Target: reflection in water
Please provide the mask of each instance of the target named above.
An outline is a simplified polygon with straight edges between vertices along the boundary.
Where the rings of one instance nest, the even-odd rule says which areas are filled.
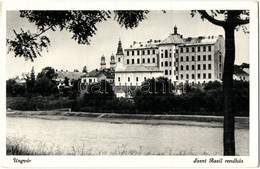
[[[171,152],[175,154],[182,152],[192,153],[198,155],[202,155],[205,153],[212,155],[223,155],[222,144],[223,139],[222,134],[222,128],[199,127],[195,126],[169,125],[125,124],[114,124],[107,122],[100,122],[73,120],[48,120],[32,118],[8,117],[7,120],[7,136],[20,138],[24,137],[23,144],[24,144],[32,148],[49,147],[53,148],[55,146],[62,150],[81,149],[87,149],[93,152],[113,152],[119,149],[135,150],[144,152],[161,153],[167,154],[167,152]],[[236,129],[236,153],[240,155],[249,155],[249,133],[248,129]]]

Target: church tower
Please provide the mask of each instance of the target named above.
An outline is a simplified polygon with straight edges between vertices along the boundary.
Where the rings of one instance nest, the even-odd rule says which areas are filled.
[[[116,56],[116,64],[117,62],[116,67],[122,67],[124,64],[124,55],[122,45],[121,40],[119,39],[117,51]]]
[[[110,60],[110,67],[111,69],[115,69],[116,64],[115,59],[115,57],[112,53]]]
[[[102,70],[106,68],[105,56],[103,55],[102,54],[100,65],[100,69]]]

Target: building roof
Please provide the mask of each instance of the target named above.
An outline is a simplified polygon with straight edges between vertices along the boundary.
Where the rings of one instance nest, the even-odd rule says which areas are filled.
[[[167,44],[180,44],[184,43],[184,40],[183,40],[181,35],[177,34],[170,34],[165,40],[160,43],[160,45]]]
[[[123,67],[125,68],[118,69],[115,71],[116,73],[119,72],[164,72],[162,71],[157,67],[153,66],[134,65],[130,65],[128,66]]]
[[[248,75],[249,73],[249,68],[244,68],[243,71],[247,73]]]
[[[149,41],[145,42],[135,42],[134,40],[133,45],[130,45],[130,47],[124,50],[140,49],[145,49],[150,48],[148,49],[154,48],[158,48],[158,46],[161,41],[162,40],[154,40],[154,42],[151,38]]]
[[[101,74],[103,74],[108,78],[114,78],[113,71],[112,69],[106,69],[100,70],[96,69],[91,71],[87,74],[82,76],[83,77],[97,77]]]
[[[239,68],[235,68],[234,71],[234,75],[249,75],[249,73],[248,73],[242,69]]]
[[[82,75],[87,74],[83,72],[77,72],[63,71],[56,71],[57,75],[56,81],[57,80],[62,80],[60,79],[64,80],[65,78],[66,77],[71,80],[73,79],[76,80],[80,79]]]

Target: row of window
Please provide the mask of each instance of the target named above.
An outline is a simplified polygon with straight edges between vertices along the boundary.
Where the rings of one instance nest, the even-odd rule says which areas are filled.
[[[198,54],[196,62],[197,61],[201,61],[201,56],[199,55]],[[202,61],[207,61],[206,55],[203,55],[202,59],[204,60]],[[212,58],[211,55],[208,55],[208,61],[211,61]],[[182,55],[180,58],[180,62],[183,62],[184,60],[184,58]],[[190,61],[190,57],[188,56],[186,56],[186,60],[185,61]],[[195,56],[192,56],[191,59],[191,61],[195,61]],[[175,60],[178,61],[178,58]]]
[[[197,66],[197,70],[201,70],[201,66],[199,63]],[[202,66],[203,70],[206,70],[207,68],[206,69],[206,64],[203,64]],[[182,70],[183,72],[184,68],[184,67],[182,64],[180,67],[181,72]],[[191,69],[192,70],[195,70],[195,65],[191,65]],[[190,70],[189,67],[190,69],[190,66],[188,65],[186,65],[186,69],[185,70]],[[209,70],[211,70],[211,64],[208,64],[208,71]],[[176,67],[176,71],[178,71],[178,67]]]
[[[139,78],[137,76],[135,80],[136,80],[137,83],[139,80]],[[128,76],[128,82],[132,81],[131,80],[130,76],[129,78]],[[118,82],[120,82],[121,78],[119,76],[118,78]],[[148,80],[146,79],[148,78],[144,77],[144,81]]]
[[[172,73],[172,71],[170,69],[168,72],[167,68],[164,73],[166,75],[171,75]]]
[[[163,62],[161,62],[161,67],[166,66],[164,67],[170,66],[171,67],[172,66],[172,62],[170,60],[169,62],[167,61]],[[168,65],[168,63],[169,63],[169,64]]]
[[[186,74],[186,80],[191,79],[189,78],[194,79],[195,79],[195,75],[193,73],[190,78],[189,74]],[[199,73],[197,75],[197,79],[201,79],[201,74]],[[208,79],[211,79],[212,78],[211,73],[208,73],[208,78]],[[184,79],[184,75],[182,73],[180,76],[181,81],[182,80]],[[207,74],[205,73],[202,74],[204,76],[202,78],[205,79],[207,78],[206,76]],[[176,80],[180,80],[178,78],[180,77],[176,76]]]
[[[139,56],[142,52],[142,55],[148,55],[152,54],[155,55],[155,51],[156,53],[155,49],[148,49],[146,50],[135,50],[127,51],[127,56],[131,56],[129,55],[133,56],[136,55]]]
[[[151,61],[151,59],[149,58],[147,58],[147,63],[156,63],[155,62],[155,58],[152,58],[152,62]],[[144,57],[142,60],[142,63],[146,63],[146,59]],[[132,59],[131,62],[131,64],[135,64],[135,63],[135,59]],[[136,63],[139,64],[140,64],[140,60],[139,57],[136,61],[138,61]],[[130,59],[127,59],[127,64],[130,64]]]
[[[212,51],[212,47],[210,46],[198,46],[196,47],[180,47],[178,51],[178,49],[176,49],[176,53],[184,53],[187,52],[185,53],[194,52],[199,52],[203,51],[204,52],[208,51]]]
[[[171,49],[169,53],[168,54],[168,50],[164,50],[164,53],[163,50],[161,50],[161,58],[166,57],[164,58],[169,58],[167,57],[171,58],[172,56]],[[168,55],[169,55],[169,56],[168,57]]]

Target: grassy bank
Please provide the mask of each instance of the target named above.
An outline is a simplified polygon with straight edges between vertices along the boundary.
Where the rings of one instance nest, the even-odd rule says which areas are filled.
[[[117,148],[116,149],[109,152],[96,149],[96,150],[89,148],[84,145],[80,147],[72,147],[68,150],[62,149],[58,146],[47,147],[47,146],[42,143],[38,143],[37,148],[31,148],[27,146],[22,143],[23,141],[19,142],[19,140],[24,140],[22,139],[11,137],[7,137],[6,150],[6,154],[9,155],[172,155],[176,156],[193,155],[198,155],[191,151],[192,150],[188,151],[182,150],[184,151],[175,152],[170,149],[160,152],[144,151],[141,146],[134,150],[130,149],[127,148],[127,145],[122,145]],[[206,152],[203,152],[205,153],[199,155],[211,155]]]

